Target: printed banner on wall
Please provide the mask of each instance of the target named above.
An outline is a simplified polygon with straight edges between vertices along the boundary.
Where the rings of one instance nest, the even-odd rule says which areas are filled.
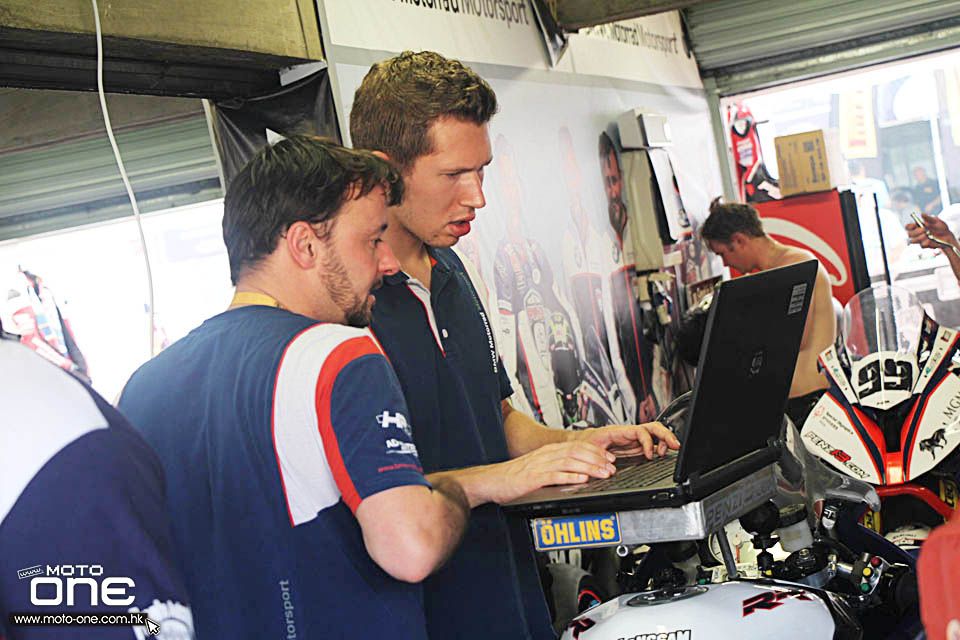
[[[839,95],[840,132],[845,156],[849,159],[872,158],[877,157],[877,147],[876,128],[873,104],[873,92],[871,88],[843,92]]]
[[[609,76],[664,85],[702,88],[702,83],[697,65],[683,38],[679,14],[675,11],[597,26],[570,36],[569,52],[576,73]]]
[[[319,0],[326,12],[329,33],[325,34],[332,44],[378,51],[433,50],[466,61],[515,66],[533,69],[545,69],[549,67],[547,55],[529,0],[362,0]],[[562,58],[559,67],[565,67]]]
[[[332,44],[379,51],[434,50],[464,61],[513,66],[529,69],[549,69],[551,64],[530,0],[331,0],[321,0],[331,29],[325,35]],[[670,86],[702,88],[698,67],[683,41],[679,15],[676,11],[594,27],[569,36],[569,47],[553,69],[588,75],[619,78]]]

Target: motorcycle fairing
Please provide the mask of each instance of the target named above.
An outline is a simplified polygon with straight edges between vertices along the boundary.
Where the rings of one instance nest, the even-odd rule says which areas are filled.
[[[930,355],[926,358],[914,388],[919,395],[906,421],[902,436],[901,449],[904,454],[905,481],[919,476],[934,467],[937,462],[936,450],[942,448],[944,454],[949,453],[960,441],[960,433],[957,433],[958,404],[957,400],[960,396],[960,381],[957,376],[950,373],[953,357],[960,345],[960,331],[940,327],[929,349]],[[923,339],[920,346],[922,357],[927,346]],[[931,455],[928,461],[921,451],[929,451]]]
[[[849,382],[836,347],[832,345],[821,353],[818,362],[824,371],[831,386],[810,413],[803,426],[802,434],[805,444],[810,451],[844,473],[874,484],[884,484],[886,479],[885,452],[878,447],[883,445],[883,435],[877,424],[857,408],[858,396]]]
[[[960,443],[960,378],[950,372],[944,367],[938,381],[930,390],[923,393],[917,401],[917,405],[909,418],[909,428],[904,435],[903,451],[905,452],[905,481],[917,477],[931,469]]]
[[[867,424],[877,428],[869,419],[849,403],[835,385],[820,398],[803,425],[802,438],[807,449],[830,465],[845,474],[872,484],[884,484],[886,466],[882,454],[867,430]]]
[[[861,406],[887,410],[909,399],[914,392],[915,382],[920,376],[916,358],[913,354],[904,354],[893,351],[879,351],[865,356],[852,365],[851,378],[857,386],[857,395]]]
[[[804,443],[816,455],[843,472],[875,484],[894,485],[906,482],[932,469],[938,462],[938,452],[949,453],[960,443],[960,378],[951,372],[953,356],[960,344],[960,332],[940,327],[933,339],[922,340],[918,354],[921,366],[912,389],[917,396],[902,430],[900,451],[887,452],[882,430],[873,418],[858,408],[859,397],[849,382],[836,347],[832,346],[822,352],[819,362],[831,386],[811,412],[803,428]]]

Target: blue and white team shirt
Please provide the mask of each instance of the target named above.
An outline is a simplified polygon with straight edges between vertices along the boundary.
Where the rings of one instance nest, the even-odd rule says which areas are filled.
[[[84,613],[113,614],[143,612],[159,626],[162,640],[189,640],[194,637],[192,616],[183,582],[174,565],[169,521],[166,513],[163,476],[157,456],[121,415],[90,388],[16,341],[0,339],[0,542],[0,637],[9,640],[68,638],[142,640],[150,636],[145,626],[23,626],[29,619],[12,620],[10,613],[74,615]]]
[[[427,485],[412,439],[406,406],[393,370],[369,331],[333,324],[326,324],[274,307],[250,306],[230,310],[210,319],[135,372],[123,392],[119,406],[160,454],[167,476],[169,503],[177,552],[185,575],[200,637],[299,638],[426,638],[420,586],[396,581],[368,556],[354,512],[365,498],[384,490],[403,485]]]

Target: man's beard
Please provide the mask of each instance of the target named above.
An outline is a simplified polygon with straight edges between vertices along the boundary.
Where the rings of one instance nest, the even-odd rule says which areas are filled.
[[[339,308],[344,312],[344,324],[354,327],[363,328],[368,326],[372,320],[373,301],[368,300],[366,294],[362,298],[353,292],[348,274],[342,261],[332,252],[328,252],[323,261],[324,270],[322,280],[332,301]],[[376,289],[382,284],[382,280],[378,280],[372,288]]]
[[[608,201],[608,212],[610,224],[614,229],[619,237],[622,237],[627,221],[627,209],[625,204],[622,199],[618,197]]]

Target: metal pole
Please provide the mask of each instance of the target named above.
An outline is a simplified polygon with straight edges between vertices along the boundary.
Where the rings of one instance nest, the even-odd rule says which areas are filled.
[[[716,534],[718,543],[724,562],[725,567],[728,575],[728,579],[733,580],[737,579],[739,575],[729,542],[726,534],[725,525]]]

